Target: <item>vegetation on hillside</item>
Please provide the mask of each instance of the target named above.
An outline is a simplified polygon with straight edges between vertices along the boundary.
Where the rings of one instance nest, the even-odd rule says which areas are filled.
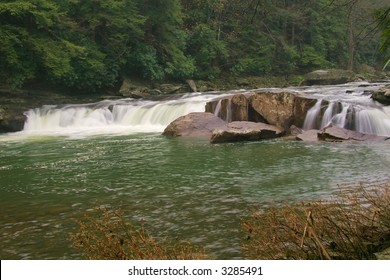
[[[69,1],[53,0],[3,0],[0,6],[0,83],[19,89],[31,81],[40,81],[69,88],[94,90],[115,85],[124,76],[134,76],[151,81],[175,80],[188,78],[211,79],[225,75],[288,75],[306,72],[314,69],[331,67],[357,69],[362,65],[383,66],[384,54],[378,52],[381,40],[378,31],[379,21],[383,31],[382,49],[386,50],[389,45],[389,9],[383,1],[375,0],[366,1],[360,0],[289,0],[237,0],[233,1],[221,0],[163,0],[73,0]]]

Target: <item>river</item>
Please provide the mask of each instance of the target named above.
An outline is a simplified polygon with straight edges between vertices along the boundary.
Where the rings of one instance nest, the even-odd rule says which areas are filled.
[[[0,135],[0,225],[2,229],[0,237],[1,259],[81,259],[81,254],[70,246],[69,235],[77,229],[76,221],[86,211],[98,206],[121,208],[129,220],[136,223],[142,223],[156,236],[190,241],[205,248],[214,259],[241,259],[240,244],[245,238],[241,230],[241,218],[248,214],[253,208],[279,205],[284,202],[318,199],[328,199],[347,184],[383,182],[389,180],[390,160],[389,141],[373,144],[309,143],[290,141],[271,141],[213,145],[201,140],[162,137],[161,133],[167,124],[179,116],[196,111],[203,111],[206,102],[234,92],[180,95],[165,101],[118,100],[107,100],[96,104],[50,105],[26,112],[28,119],[22,132]],[[381,128],[381,133],[390,137],[390,114],[388,109],[370,100],[364,92],[381,85],[348,84],[339,86],[310,87],[289,89],[321,99],[338,100],[347,106],[356,105],[360,110],[374,111],[380,118],[369,125]],[[337,125],[340,117],[336,111],[334,119]],[[286,89],[259,89],[264,90],[281,91]]]

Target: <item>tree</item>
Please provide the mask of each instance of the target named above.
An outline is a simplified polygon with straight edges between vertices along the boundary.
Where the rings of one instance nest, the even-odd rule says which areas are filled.
[[[169,78],[188,78],[192,76],[195,69],[192,59],[184,54],[184,50],[187,42],[186,34],[182,28],[183,22],[183,16],[180,0],[167,0],[165,1],[151,0],[139,1],[139,6],[142,14],[146,16],[146,20],[144,28],[145,32],[145,37],[140,49],[146,48],[148,55],[143,58],[150,61],[140,61],[138,57],[133,60],[144,66],[152,65],[155,70],[148,74],[149,78],[161,80],[166,76]]]
[[[58,30],[62,28],[62,20],[63,15],[56,5],[52,1],[42,0],[25,1],[20,0],[18,1],[4,1],[0,3],[0,40],[2,43],[0,47],[0,64],[2,65],[0,72],[3,80],[13,88],[21,87],[26,81],[45,75],[55,78],[60,78],[65,76],[72,71],[70,63],[72,56],[76,56],[82,50],[70,42],[56,36]]]
[[[385,53],[390,47],[390,8],[388,8],[382,12],[379,12],[377,16],[379,20],[379,23],[381,27],[382,31],[382,40],[381,51]],[[384,69],[390,64],[390,56],[389,54],[385,62],[383,70]]]

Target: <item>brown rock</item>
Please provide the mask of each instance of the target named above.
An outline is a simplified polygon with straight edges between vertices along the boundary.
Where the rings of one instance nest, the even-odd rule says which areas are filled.
[[[269,124],[275,125],[284,129],[288,129],[292,124],[302,128],[307,111],[317,102],[316,100],[300,96],[294,93],[288,92],[277,93],[269,92],[255,93],[251,99],[251,105],[255,111],[259,113]]]
[[[262,123],[257,123],[251,122],[242,121],[236,122],[229,123],[226,127],[222,128],[215,129],[209,141],[214,144],[217,143],[237,142],[244,141],[258,141],[268,139],[272,139],[277,138],[283,136],[284,131],[278,127]]]
[[[167,126],[162,135],[171,136],[179,136],[202,137],[209,137],[212,135],[212,131],[217,128],[223,128],[226,124],[223,120],[210,113],[190,113],[190,114],[180,117]]]
[[[318,133],[318,138],[323,141],[335,142],[350,141],[384,141],[388,138],[384,137],[375,135],[368,134],[365,134],[360,132],[349,130],[343,128],[335,127],[330,127]]]

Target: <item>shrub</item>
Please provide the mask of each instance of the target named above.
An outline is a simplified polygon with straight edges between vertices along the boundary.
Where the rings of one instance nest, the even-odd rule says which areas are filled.
[[[244,228],[248,234],[248,238],[242,247],[245,255],[252,259],[376,259],[376,253],[390,246],[390,187],[388,183],[383,189],[368,191],[361,186],[358,192],[340,193],[330,202],[318,202],[284,206],[279,208],[272,208],[261,211],[254,211],[251,217],[247,218],[243,223]]]
[[[76,248],[81,250],[85,258],[96,260],[178,260],[195,259],[206,259],[206,255],[203,249],[197,247],[187,242],[172,242],[165,240],[157,240],[150,235],[143,226],[137,228],[126,220],[119,210],[110,210],[106,208],[97,208],[85,215],[84,219],[78,221],[79,228],[77,233],[72,234],[70,238]]]

